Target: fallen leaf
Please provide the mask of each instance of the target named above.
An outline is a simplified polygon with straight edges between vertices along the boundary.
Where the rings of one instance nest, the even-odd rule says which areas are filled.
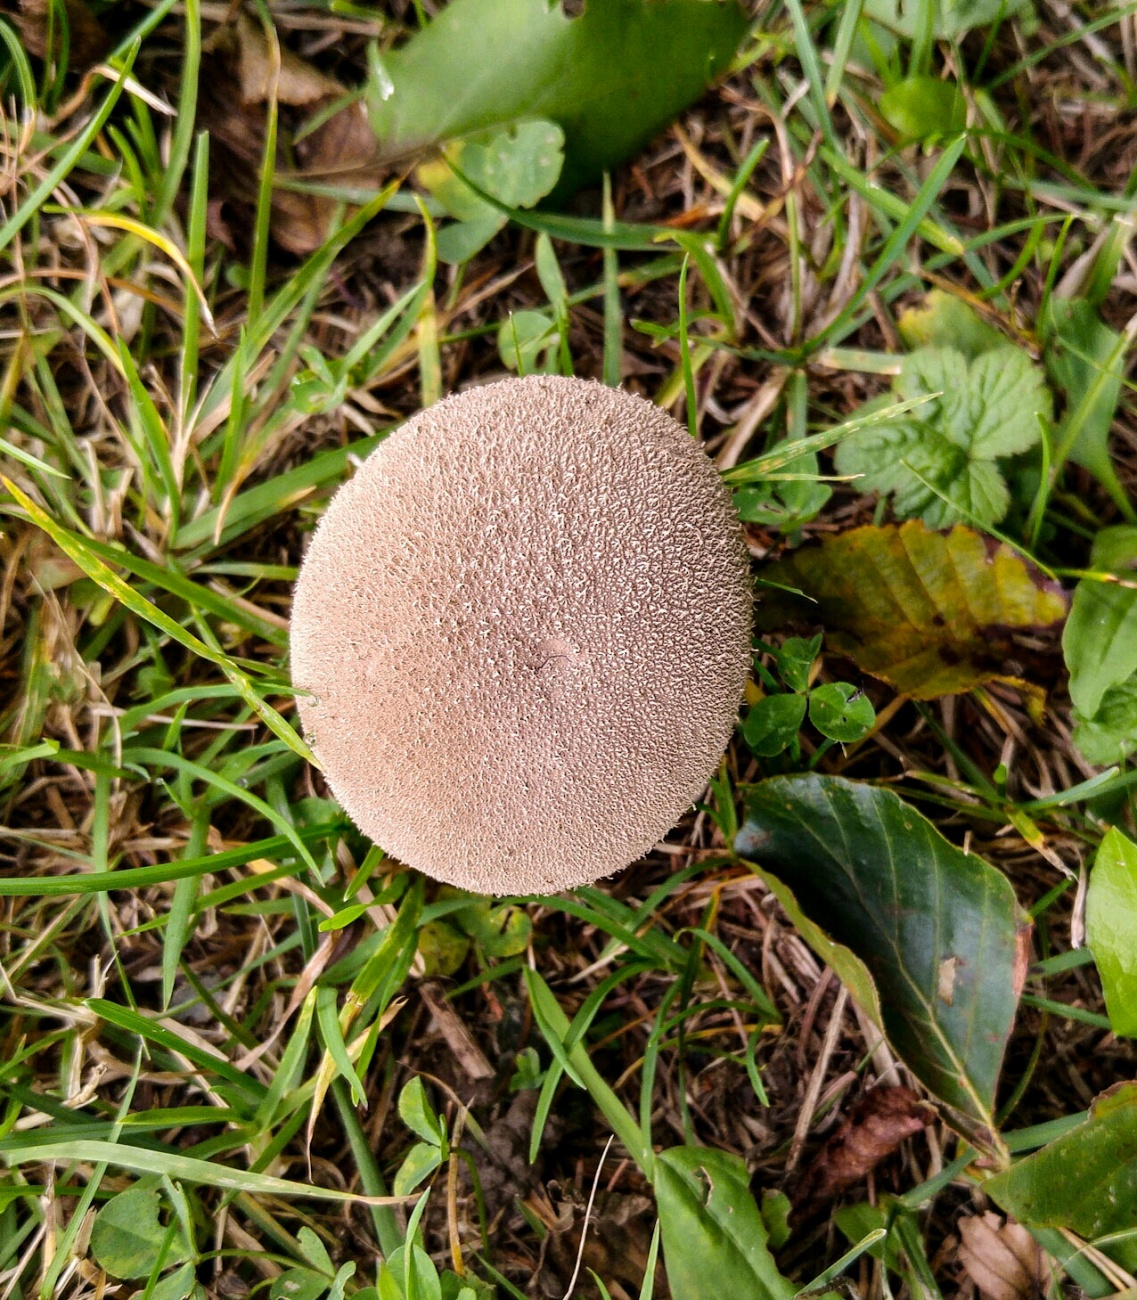
[[[879,1086],[866,1093],[841,1125],[826,1141],[804,1172],[791,1197],[799,1217],[803,1217],[813,1209],[826,1204],[851,1187],[861,1182],[906,1139],[922,1131],[936,1117],[933,1107],[908,1088]]]
[[[291,182],[335,183],[348,188],[376,188],[383,178],[376,161],[376,145],[362,100],[282,45],[276,84],[277,103],[282,107],[272,200],[271,232],[278,245],[302,257],[320,247],[327,238],[339,202],[332,197],[289,189]],[[255,207],[264,151],[268,101],[272,94],[274,54],[262,26],[242,14],[234,24],[216,34],[202,72],[199,113],[211,137],[213,230],[237,243],[251,222],[221,218],[221,201],[243,211]]]
[[[1016,645],[1016,634],[1056,630],[1066,615],[1067,599],[1063,589],[1009,547],[961,525],[940,533],[915,520],[896,526],[866,526],[809,543],[762,569],[759,576],[771,586],[758,605],[757,624],[760,630],[780,630],[793,623],[825,625],[828,646],[912,698],[927,699],[964,692],[998,677],[1022,675],[1022,648]]]
[[[1049,1272],[1043,1251],[1025,1227],[1009,1220],[1005,1222],[996,1213],[988,1212],[982,1215],[963,1218],[959,1224],[961,1243],[958,1254],[959,1262],[986,1300],[1034,1300],[1047,1294]]]

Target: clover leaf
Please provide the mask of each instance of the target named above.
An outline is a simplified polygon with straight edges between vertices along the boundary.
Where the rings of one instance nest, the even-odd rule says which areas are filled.
[[[839,474],[861,476],[853,482],[859,491],[893,494],[896,514],[901,517],[921,516],[929,527],[942,528],[964,521],[986,525],[998,523],[1006,514],[1011,498],[997,459],[1027,451],[1040,440],[1040,418],[1050,418],[1051,400],[1040,370],[1021,349],[1008,345],[992,349],[971,360],[954,348],[923,347],[905,357],[893,386],[895,394],[865,405],[864,412],[893,402],[939,394],[910,415],[854,433],[839,446],[835,460]]]

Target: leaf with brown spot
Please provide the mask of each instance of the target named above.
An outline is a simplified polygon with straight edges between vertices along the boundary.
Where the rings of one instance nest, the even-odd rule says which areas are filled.
[[[910,1089],[901,1086],[887,1087],[878,1086],[865,1094],[842,1124],[827,1140],[806,1169],[795,1189],[792,1198],[798,1217],[805,1217],[812,1209],[824,1205],[863,1180],[906,1139],[922,1131],[936,1117],[933,1107]]]
[[[1022,674],[1016,663],[1016,635],[1056,630],[1064,620],[1069,602],[1062,588],[1012,549],[962,525],[940,533],[914,519],[898,526],[865,526],[806,545],[762,569],[759,576],[771,585],[758,606],[757,624],[764,631],[795,623],[824,625],[829,647],[853,660],[864,671],[882,679],[913,698],[926,699],[964,692],[996,678]]]
[[[959,1224],[961,1243],[958,1254],[959,1261],[985,1300],[1034,1300],[1048,1294],[1049,1272],[1043,1251],[1025,1227],[1009,1220],[1005,1222],[996,1213],[988,1212],[980,1216],[965,1217]]]

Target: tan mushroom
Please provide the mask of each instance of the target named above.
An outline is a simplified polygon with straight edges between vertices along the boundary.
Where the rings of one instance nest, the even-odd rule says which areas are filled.
[[[749,666],[752,598],[746,546],[728,493],[700,446],[665,413],[644,399],[593,382],[542,376],[507,380],[463,392],[426,409],[385,440],[331,502],[312,540],[297,582],[291,629],[292,670],[303,727],[335,795],[358,826],[395,857],[433,877],[483,894],[547,893],[590,882],[624,867],[656,843],[703,790],[730,736]]]

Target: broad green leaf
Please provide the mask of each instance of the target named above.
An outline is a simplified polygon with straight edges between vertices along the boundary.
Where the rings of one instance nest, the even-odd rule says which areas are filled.
[[[802,910],[836,942],[846,945],[867,967],[879,992],[884,1027],[894,1048],[920,1080],[967,1121],[966,1128],[988,1144],[994,1141],[993,1107],[1000,1068],[1017,1001],[1016,978],[1017,910],[1013,891],[1004,876],[973,854],[966,854],[946,840],[929,821],[890,791],[837,777],[775,777],[747,790],[747,819],[735,842],[739,852],[781,878],[793,891]]]
[[[952,82],[928,75],[916,74],[892,85],[879,98],[878,105],[882,116],[899,134],[902,143],[923,140],[962,130],[966,125],[966,102],[958,87]]]
[[[743,736],[753,753],[762,758],[779,754],[795,740],[805,719],[807,704],[805,696],[794,694],[776,694],[764,697],[751,706],[742,725]]]
[[[866,526],[805,545],[760,570],[760,577],[779,588],[764,591],[756,616],[759,629],[780,630],[793,623],[825,625],[828,646],[851,659],[864,671],[887,681],[904,693],[920,700],[963,692],[1003,674],[1007,658],[1015,656],[1014,635],[1052,628],[1066,616],[1066,598],[1059,583],[1049,580],[1011,548],[960,525],[945,533],[930,530],[917,520],[900,525]]]
[[[447,977],[454,974],[461,966],[470,949],[470,938],[447,920],[436,920],[422,924],[418,936],[418,954],[423,960],[426,978]]]
[[[812,691],[809,697],[809,719],[822,735],[841,743],[853,743],[863,738],[875,723],[875,710],[870,700],[853,685],[843,682],[825,684]]]
[[[905,346],[910,350],[926,347],[941,347],[954,349],[970,360],[989,350],[1006,345],[1006,339],[997,329],[985,322],[979,314],[954,294],[933,288],[926,296],[922,306],[906,308],[898,317],[897,327]]]
[[[335,1266],[322,1242],[315,1232],[305,1224],[300,1229],[297,1235],[301,1250],[305,1258],[314,1269],[327,1275],[329,1279],[335,1274]]]
[[[384,55],[381,66],[374,68],[367,94],[371,117],[383,157],[391,160],[456,139],[517,123],[544,119],[558,124],[564,132],[565,166],[555,197],[601,175],[636,151],[702,93],[708,82],[725,71],[747,28],[747,16],[735,0],[601,0],[586,5],[578,17],[568,18],[560,5],[541,0],[454,0],[403,46]]]
[[[1137,672],[1137,527],[1125,525],[1100,530],[1095,540],[1090,561],[1090,570],[1114,577],[1126,583],[1091,577],[1082,578],[1074,592],[1069,618],[1063,633],[1063,649],[1070,676],[1070,697],[1083,719],[1094,717],[1108,688],[1124,683]]]
[[[1071,300],[1051,298],[1039,326],[1045,343],[1044,360],[1051,382],[1065,394],[1065,414],[1054,439],[1060,448],[1069,443],[1069,459],[1093,473],[1132,519],[1132,507],[1119,481],[1109,450],[1109,439],[1124,377],[1125,353],[1121,335],[1104,324],[1094,306],[1083,299]]]
[[[1075,708],[1073,712],[1074,725],[1073,736],[1074,743],[1089,762],[1103,766],[1120,763],[1137,750],[1137,674],[1122,683],[1107,689],[1095,714],[1088,719]]]
[[[921,348],[902,359],[893,394],[904,401],[939,393],[914,414],[856,432],[839,444],[834,461],[840,475],[859,475],[853,485],[860,491],[893,494],[896,513],[902,517],[920,515],[931,528],[967,521],[989,526],[1002,520],[1010,504],[1010,495],[996,459],[1027,451],[1040,440],[1040,418],[1049,419],[1051,404],[1040,370],[1021,349],[1007,345],[988,350],[972,360],[952,347]],[[881,398],[862,409],[871,411],[888,399]]]
[[[149,1276],[157,1264],[167,1233],[159,1218],[161,1198],[157,1191],[134,1187],[118,1194],[106,1202],[96,1215],[90,1238],[91,1251],[100,1266],[108,1273],[118,1278],[129,1279]],[[183,1262],[192,1251],[179,1227],[164,1261],[169,1265]]]
[[[158,1281],[150,1295],[150,1300],[187,1300],[188,1297],[200,1295],[204,1299],[205,1294],[196,1281],[196,1271],[193,1263],[187,1262],[179,1266],[174,1272],[167,1274]]]
[[[685,1146],[663,1151],[656,1156],[653,1179],[661,1230],[665,1266],[672,1294],[685,1300],[719,1300],[723,1297],[751,1300],[791,1300],[797,1288],[779,1273],[768,1247],[766,1226],[749,1187],[749,1175],[741,1157],[717,1149]]]
[[[1110,1022],[1116,1034],[1137,1038],[1137,846],[1116,827],[1110,829],[1099,846],[1090,878],[1086,903],[1087,940],[1101,976]]]
[[[394,1177],[392,1189],[395,1195],[401,1196],[409,1195],[432,1173],[440,1167],[442,1159],[441,1150],[436,1143],[420,1142],[413,1145]]]
[[[295,1268],[287,1270],[274,1279],[269,1290],[269,1300],[317,1300],[326,1293],[331,1282],[331,1277],[305,1268]]]
[[[1115,1086],[1096,1099],[1085,1122],[983,1184],[983,1190],[1006,1211],[1028,1227],[1070,1230],[1091,1244],[1113,1233],[1126,1235],[1100,1249],[1130,1271],[1137,1269],[1137,1094],[1137,1084],[1128,1081]]]
[[[414,1133],[425,1141],[438,1146],[442,1139],[442,1127],[436,1114],[427,1099],[422,1079],[416,1075],[405,1085],[400,1094],[398,1104],[399,1115],[403,1121]]]

